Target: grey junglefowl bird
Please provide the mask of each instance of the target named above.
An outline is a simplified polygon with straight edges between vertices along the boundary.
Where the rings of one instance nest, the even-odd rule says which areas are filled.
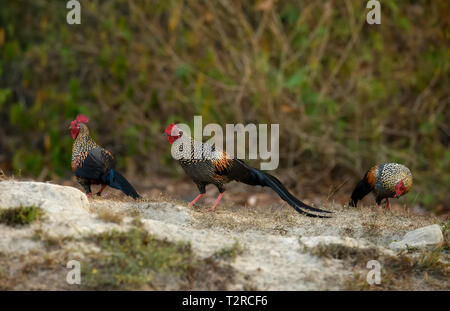
[[[390,211],[390,205],[389,198],[398,198],[410,191],[413,183],[413,178],[409,169],[405,165],[394,163],[385,163],[377,165],[370,168],[356,186],[351,196],[349,204],[351,206],[356,207],[358,201],[363,199],[368,193],[373,192],[375,196],[377,205],[380,205],[382,200],[386,198],[386,209]]]
[[[311,217],[330,218],[327,216],[312,214],[303,210],[303,209],[316,212],[331,213],[331,212],[312,207],[302,202],[291,194],[278,179],[271,175],[249,166],[239,159],[232,159],[226,152],[217,149],[211,144],[199,142],[194,140],[188,135],[183,135],[183,133],[175,124],[171,124],[164,131],[173,149],[176,157],[187,175],[192,179],[197,186],[200,193],[189,205],[190,207],[206,194],[205,186],[211,184],[216,186],[220,193],[214,204],[210,210],[214,211],[221,199],[225,190],[224,185],[229,182],[234,181],[240,182],[251,185],[267,186],[274,190],[279,196],[299,213]],[[190,146],[190,152],[185,152],[185,146]]]
[[[101,184],[101,189],[97,194],[99,197],[106,186],[121,190],[125,194],[135,199],[140,198],[140,196],[126,178],[114,169],[115,163],[113,155],[107,150],[96,144],[89,134],[89,130],[86,124],[89,120],[86,116],[79,114],[76,119],[72,121],[70,127],[72,137],[74,140],[72,151],[72,169],[78,181],[85,191],[88,196],[92,197],[91,184]]]

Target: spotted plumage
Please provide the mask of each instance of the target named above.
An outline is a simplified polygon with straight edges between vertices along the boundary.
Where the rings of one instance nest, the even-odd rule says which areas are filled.
[[[311,207],[302,202],[293,196],[282,184],[278,179],[271,175],[250,167],[246,165],[243,161],[230,157],[226,152],[218,149],[213,145],[196,141],[192,139],[189,135],[183,135],[183,133],[176,125],[172,124],[164,130],[168,137],[169,144],[172,144],[172,156],[179,161],[180,165],[189,177],[194,181],[198,188],[200,193],[188,206],[193,206],[206,192],[206,185],[211,184],[215,185],[218,189],[220,193],[211,210],[214,210],[222,197],[225,190],[225,184],[234,180],[240,182],[250,185],[254,185],[267,186],[273,189],[281,198],[292,206],[299,213],[312,217],[327,217],[306,212],[302,209],[318,212],[329,212],[323,210]]]
[[[80,131],[74,142],[72,149],[72,170],[74,171],[83,164],[87,157],[88,157],[89,151],[99,149],[102,156],[102,160],[105,164],[105,169],[114,168],[114,158],[112,154],[107,150],[103,148],[96,144],[94,140],[90,136],[88,127],[84,124],[80,122]]]
[[[370,192],[374,193],[376,199],[376,203],[381,204],[382,199],[386,199],[386,209],[390,208],[389,198],[397,197],[397,198],[409,192],[413,183],[413,178],[409,169],[405,165],[394,163],[384,163],[371,167],[364,176],[362,180],[358,183],[353,192],[349,204],[351,206],[357,206],[357,202]]]
[[[187,175],[193,179],[199,187],[201,193],[206,193],[205,186],[208,184],[212,184],[216,185],[221,193],[225,191],[224,186],[225,183],[229,182],[226,175],[224,174],[233,164],[230,157],[223,151],[216,150],[215,146],[207,143],[202,143],[194,140],[187,136],[182,136],[173,143],[174,155]]]
[[[100,196],[102,192],[107,185],[120,190],[126,194],[134,198],[140,197],[128,181],[118,172],[114,170],[115,162],[113,155],[107,150],[96,144],[89,134],[89,130],[86,124],[88,120],[87,116],[80,115],[72,122],[70,127],[74,141],[72,149],[72,159],[71,163],[72,169],[78,181],[88,195],[92,195],[91,188],[92,184],[98,184],[102,185],[100,191],[96,194]]]

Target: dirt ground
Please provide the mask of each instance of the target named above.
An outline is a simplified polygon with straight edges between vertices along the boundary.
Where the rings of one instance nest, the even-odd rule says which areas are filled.
[[[162,179],[155,179],[151,181],[141,181],[142,186],[138,190],[145,199],[135,201],[112,189],[107,189],[102,197],[96,197],[89,202],[92,217],[120,228],[130,225],[132,219],[139,218],[144,229],[157,238],[175,243],[183,242],[189,244],[195,257],[206,262],[215,261],[201,274],[207,276],[208,282],[198,280],[192,284],[203,284],[196,287],[182,286],[172,279],[156,289],[184,289],[335,290],[351,289],[390,290],[450,290],[448,245],[440,248],[438,254],[411,250],[403,254],[393,254],[388,247],[392,241],[400,240],[406,232],[432,224],[444,226],[448,220],[446,215],[437,217],[403,206],[401,200],[392,201],[392,211],[381,210],[373,206],[373,198],[369,196],[359,208],[350,208],[343,205],[348,199],[346,195],[338,193],[332,197],[311,199],[295,193],[305,203],[334,212],[331,219],[310,218],[300,215],[281,200],[270,189],[243,185],[235,183],[230,184],[221,203],[214,212],[208,211],[218,193],[214,187],[207,187],[207,196],[191,209],[186,204],[198,194],[195,185],[184,179],[172,182]],[[72,289],[64,280],[65,269],[60,264],[75,254],[82,260],[86,256],[82,250],[90,244],[82,240],[74,243],[58,241],[50,248],[37,247],[27,256],[12,254],[0,256],[3,267],[0,271],[3,280],[0,286],[5,289]],[[366,262],[379,259],[383,266],[383,281],[381,286],[368,286],[365,277],[367,273]],[[318,237],[347,239],[352,246],[345,245],[322,248],[307,248],[303,242]],[[36,235],[36,228],[21,233],[24,240],[31,235]],[[64,181],[64,185],[79,187],[72,181]],[[11,230],[0,225],[2,231],[15,235]],[[219,280],[216,270],[221,271]],[[220,288],[213,284],[221,284]]]

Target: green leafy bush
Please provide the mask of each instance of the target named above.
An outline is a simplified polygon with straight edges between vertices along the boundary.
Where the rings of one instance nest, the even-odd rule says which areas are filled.
[[[91,116],[90,126],[95,137],[118,156],[120,169],[127,168],[129,174],[167,174],[173,172],[173,161],[168,161],[169,148],[160,134],[169,122],[180,121],[191,124],[194,115],[202,115],[205,123],[280,123],[280,171],[288,169],[295,174],[284,175],[288,182],[302,189],[325,193],[348,177],[353,180],[341,189],[348,192],[359,177],[374,163],[397,161],[410,167],[415,177],[415,184],[406,201],[433,209],[438,206],[448,209],[450,174],[448,87],[449,83],[448,32],[445,25],[448,4],[446,0],[382,2],[382,25],[368,25],[365,21],[366,14],[365,1],[324,1],[304,0],[267,2],[265,6],[261,1],[82,1],[82,25],[65,24],[65,1],[6,1],[0,13],[0,95],[0,167],[11,174],[21,169],[24,176],[40,176],[47,179],[70,176],[71,139],[67,127],[78,112]]]

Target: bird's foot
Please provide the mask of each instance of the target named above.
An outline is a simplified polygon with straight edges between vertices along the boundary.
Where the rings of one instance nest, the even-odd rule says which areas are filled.
[[[204,194],[199,194],[197,197],[188,204],[188,208],[192,207],[198,200],[204,196]]]
[[[216,207],[220,201],[224,193],[220,193],[214,204],[210,210],[208,211],[213,212],[214,212],[216,208]]]
[[[88,198],[92,199],[93,197],[92,192],[91,192],[87,194]]]
[[[97,196],[101,196],[101,194],[106,187],[106,185],[104,184],[102,184],[100,189],[96,194]]]
[[[386,203],[387,201],[386,206],[386,210],[389,211],[391,210],[390,205],[390,203],[389,198],[386,198]]]

